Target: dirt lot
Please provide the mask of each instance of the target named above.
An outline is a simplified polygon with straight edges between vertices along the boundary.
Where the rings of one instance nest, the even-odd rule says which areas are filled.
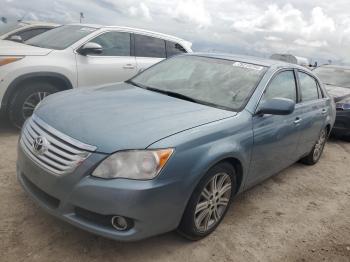
[[[120,243],[93,235],[75,228],[48,215],[35,205],[21,189],[16,180],[15,173],[16,148],[18,132],[0,119],[0,261],[101,261],[168,261],[341,261],[350,261],[350,143],[334,140],[328,143],[320,163],[312,167],[296,164],[265,182],[246,192],[237,198],[223,222],[213,234],[204,240],[196,242],[187,242],[173,232],[136,243]]]

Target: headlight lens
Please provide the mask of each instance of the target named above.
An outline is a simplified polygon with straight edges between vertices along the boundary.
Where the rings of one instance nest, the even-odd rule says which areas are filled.
[[[106,159],[96,168],[92,174],[93,176],[103,178],[109,179],[116,178],[122,178],[142,180],[147,180],[155,178],[166,164],[172,154],[174,150],[172,149],[161,149],[157,150],[134,150],[124,151],[118,152],[110,156]]]
[[[22,56],[14,56],[8,57],[0,56],[0,66],[1,66],[12,63],[13,62],[20,60],[24,57]]]

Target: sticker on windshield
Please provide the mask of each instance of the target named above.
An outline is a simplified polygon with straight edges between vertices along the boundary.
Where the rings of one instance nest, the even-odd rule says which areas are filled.
[[[260,71],[264,68],[261,66],[250,64],[239,62],[234,62],[233,65],[235,67],[237,67],[249,69]]]

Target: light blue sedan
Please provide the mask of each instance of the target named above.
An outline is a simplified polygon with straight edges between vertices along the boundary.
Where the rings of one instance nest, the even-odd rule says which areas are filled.
[[[18,149],[17,176],[25,191],[41,206],[51,214],[83,229],[102,236],[124,241],[137,240],[177,229],[185,237],[194,240],[207,236],[217,227],[227,211],[234,196],[298,161],[311,165],[318,162],[335,119],[335,104],[313,73],[305,68],[277,61],[228,55],[193,54],[177,56],[159,63],[126,82],[109,86],[66,91],[48,97],[39,106],[23,128]]]

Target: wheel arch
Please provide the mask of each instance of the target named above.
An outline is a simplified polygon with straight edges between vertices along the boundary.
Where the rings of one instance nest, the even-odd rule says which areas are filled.
[[[8,87],[6,91],[2,100],[1,106],[1,110],[7,112],[10,102],[13,97],[20,88],[22,84],[31,82],[40,81],[45,81],[50,83],[57,87],[61,91],[67,90],[73,88],[71,81],[65,76],[59,73],[51,72],[38,72],[34,73],[30,73],[22,75],[13,80]]]

